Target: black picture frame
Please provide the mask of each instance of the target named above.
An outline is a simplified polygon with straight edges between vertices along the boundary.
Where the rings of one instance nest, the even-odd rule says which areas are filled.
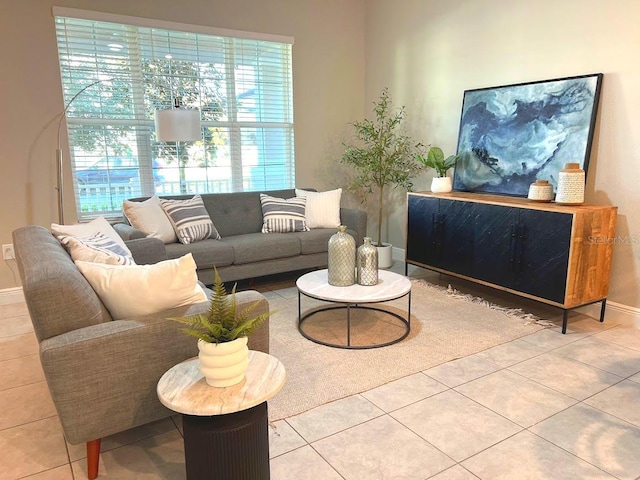
[[[530,184],[539,179],[546,179],[556,187],[559,172],[568,162],[579,163],[581,168],[587,172],[597,114],[603,73],[469,90],[464,92],[457,151],[460,157],[454,169],[453,189],[457,191],[488,193],[515,196],[527,196]]]

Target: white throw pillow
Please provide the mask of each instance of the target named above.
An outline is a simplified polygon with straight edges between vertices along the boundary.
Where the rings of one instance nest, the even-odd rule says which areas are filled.
[[[169,260],[149,265],[114,265],[77,261],[76,265],[102,300],[114,319],[121,319],[154,313],[180,306],[206,301],[206,294],[197,282],[196,265],[190,253],[178,259]]]
[[[135,265],[135,262],[129,251],[124,249],[112,239],[101,233],[88,237],[59,236],[59,241],[66,247],[74,261],[80,260],[90,262],[103,263],[115,265]]]
[[[306,209],[306,220],[308,228],[337,228],[340,224],[340,205],[342,188],[324,192],[313,192],[299,189],[295,189],[296,196],[303,196],[307,198]]]
[[[51,225],[51,232],[59,239],[64,236],[70,236],[78,238],[84,238],[93,236],[100,233],[110,238],[120,245],[130,255],[131,253],[126,245],[124,241],[107,220],[103,217],[99,217],[89,222],[71,225],[61,225],[53,223]]]
[[[155,195],[142,202],[131,201],[127,200],[123,201],[123,213],[133,227],[143,232],[149,236],[161,239],[165,244],[177,242],[177,237],[172,224],[162,207],[159,197]]]

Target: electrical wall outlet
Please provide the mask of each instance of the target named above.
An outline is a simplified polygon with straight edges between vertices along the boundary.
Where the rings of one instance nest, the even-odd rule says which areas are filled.
[[[13,244],[3,244],[2,247],[2,255],[4,260],[8,260],[15,259],[15,254]]]

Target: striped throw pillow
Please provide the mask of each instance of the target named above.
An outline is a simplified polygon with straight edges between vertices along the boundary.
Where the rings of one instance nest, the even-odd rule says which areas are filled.
[[[190,244],[202,240],[210,238],[219,239],[221,238],[210,217],[204,206],[202,199],[200,195],[195,195],[192,199],[184,200],[177,200],[161,199],[161,205],[172,224],[179,241],[184,244]]]
[[[295,197],[288,199],[277,198],[264,194],[260,194],[263,216],[263,222],[262,233],[281,233],[305,231],[309,231],[305,220],[306,198],[302,197]]]
[[[67,249],[74,261],[78,260],[99,263],[115,265],[135,265],[132,255],[128,248],[122,246],[113,239],[101,233],[96,234],[84,237],[75,237],[67,235],[58,236],[59,240]]]

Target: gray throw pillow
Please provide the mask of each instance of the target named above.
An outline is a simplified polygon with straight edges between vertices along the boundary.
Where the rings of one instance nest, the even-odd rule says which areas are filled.
[[[277,198],[264,194],[260,194],[261,203],[263,215],[263,222],[262,233],[281,233],[305,231],[309,231],[306,222],[305,214],[306,206],[306,197],[296,197],[288,199]]]
[[[169,218],[173,226],[179,241],[184,244],[190,244],[202,240],[210,238],[219,239],[221,238],[210,217],[204,205],[200,195],[195,195],[192,199],[182,200],[177,200],[161,199],[161,204],[163,209]]]

